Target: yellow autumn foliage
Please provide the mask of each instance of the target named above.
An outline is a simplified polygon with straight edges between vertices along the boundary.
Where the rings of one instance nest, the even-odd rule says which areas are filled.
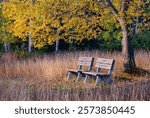
[[[30,0],[10,0],[6,2],[3,2],[2,11],[3,9],[3,16],[10,21],[6,29],[7,31],[11,33],[15,36],[20,38],[24,40],[26,40],[29,35],[30,34],[33,39],[32,42],[35,47],[42,47],[47,44],[52,44],[56,41],[62,39],[66,41],[66,42],[70,42],[70,40],[76,40],[81,41],[85,38],[90,39],[96,38],[97,35],[104,29],[111,30],[112,27],[111,27],[107,25],[114,24],[116,28],[119,28],[120,26],[114,16],[111,12],[111,10],[105,6],[104,0],[35,0],[33,4]],[[122,15],[126,15],[126,19],[129,24],[133,22],[131,18],[140,16],[143,12],[143,9],[139,10],[138,7],[139,8],[144,4],[138,0],[133,0],[130,4],[129,8],[126,13],[121,13],[121,1],[123,0],[113,0],[113,2],[112,2],[115,7],[119,12],[120,16]]]

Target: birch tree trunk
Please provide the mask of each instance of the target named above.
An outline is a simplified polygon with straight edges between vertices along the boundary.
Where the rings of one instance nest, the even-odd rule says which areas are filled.
[[[8,44],[5,40],[4,42],[4,48],[5,52],[10,52],[10,43],[8,41]]]
[[[55,49],[55,53],[58,53],[59,49],[59,40],[57,40],[56,43]]]
[[[73,48],[73,40],[71,40],[71,42],[69,44],[69,50],[70,52]]]
[[[136,20],[137,24],[136,22],[135,30],[135,34],[136,34],[138,29],[139,17],[137,17]]]
[[[32,42],[31,32],[29,32],[28,43],[28,52],[31,53],[32,51],[32,46],[31,42]]]
[[[10,42],[6,42],[5,39],[4,37],[4,41],[3,44],[4,42],[4,50],[5,52],[9,52],[10,50]],[[7,0],[0,0],[0,4],[2,2],[7,2]],[[4,30],[3,33],[4,36],[5,37],[6,34]],[[4,28],[4,22],[2,20],[3,24],[2,22]],[[3,19],[4,19],[3,15],[2,18]]]
[[[28,52],[31,53],[32,51],[32,34],[30,30],[28,38]],[[34,4],[35,0],[31,0],[32,6]],[[31,17],[29,20],[30,24],[32,21]],[[31,23],[30,26],[31,28]]]
[[[58,53],[59,49],[59,39],[58,37],[55,44],[55,53]],[[57,36],[59,37],[59,32],[57,28]]]
[[[4,40],[4,49],[6,53],[7,51],[7,44]]]

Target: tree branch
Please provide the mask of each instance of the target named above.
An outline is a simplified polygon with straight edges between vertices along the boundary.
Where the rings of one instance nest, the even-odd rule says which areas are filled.
[[[128,7],[127,4],[131,3],[130,2],[130,0],[122,0],[121,12],[124,13],[122,12],[127,11]]]
[[[104,0],[104,1],[106,5],[106,6],[111,8],[112,12],[115,16],[119,22],[120,19],[118,15],[118,11],[114,6],[110,0]]]

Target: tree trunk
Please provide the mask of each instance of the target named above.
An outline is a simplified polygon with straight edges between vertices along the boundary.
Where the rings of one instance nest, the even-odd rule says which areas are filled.
[[[127,24],[126,26],[125,22],[122,21],[120,22],[123,34],[122,43],[122,53],[123,57],[124,69],[125,72],[133,72],[136,66],[135,63],[134,55],[134,51],[131,44],[131,40],[128,34]]]
[[[4,48],[5,52],[9,52],[10,50],[10,43],[8,41],[8,44],[5,40],[4,43]]]
[[[58,53],[59,49],[59,40],[56,41],[55,53]]]
[[[7,45],[8,52],[10,52],[10,42],[8,42]]]
[[[114,15],[119,22],[122,30],[123,35],[122,42],[122,53],[123,57],[124,69],[125,72],[133,72],[136,66],[135,63],[134,55],[134,51],[131,44],[131,40],[129,36],[128,29],[128,25],[125,23],[127,23],[126,21],[126,17],[124,16],[119,17],[118,11],[112,3],[111,0],[104,0],[105,3],[107,7],[111,8],[111,10]],[[121,13],[123,14],[127,11],[129,7],[129,3],[127,3],[131,1],[130,0],[126,1],[128,0],[122,0]]]
[[[4,40],[4,49],[6,53],[7,51],[7,44]]]
[[[32,51],[32,43],[31,45],[32,40],[31,31],[29,32],[28,41],[28,52],[31,53]],[[29,20],[30,24],[30,28],[32,28],[31,24],[32,20],[31,17]],[[32,6],[34,4],[35,0],[31,0]]]
[[[135,31],[135,35],[137,33],[138,27],[139,17],[137,17],[136,20],[137,24],[136,22]]]
[[[69,44],[69,50],[70,52],[73,48],[73,40],[71,40],[71,42]]]
[[[31,42],[32,40],[31,36],[31,32],[29,33],[28,42],[28,52],[31,53],[32,51],[32,47]]]

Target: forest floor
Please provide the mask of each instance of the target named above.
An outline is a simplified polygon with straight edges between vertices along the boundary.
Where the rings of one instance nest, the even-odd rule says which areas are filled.
[[[0,55],[0,100],[150,100],[150,52],[140,51],[136,51],[135,54],[137,69],[135,73],[128,74],[123,72],[123,67],[121,53],[119,52],[113,52],[91,51],[78,51],[76,52],[61,52],[57,54],[44,55],[40,56],[36,55],[22,58],[18,57],[18,55],[14,53],[6,53]],[[106,85],[105,83],[101,83],[98,87],[94,88],[94,81],[92,78],[89,84],[83,84],[84,78],[80,82],[75,82],[75,76],[71,81],[67,81],[66,77],[67,73],[66,68],[77,68],[77,60],[79,56],[92,56],[96,59],[98,57],[108,58],[112,58],[116,61],[114,69],[113,77],[114,83],[111,85]]]

